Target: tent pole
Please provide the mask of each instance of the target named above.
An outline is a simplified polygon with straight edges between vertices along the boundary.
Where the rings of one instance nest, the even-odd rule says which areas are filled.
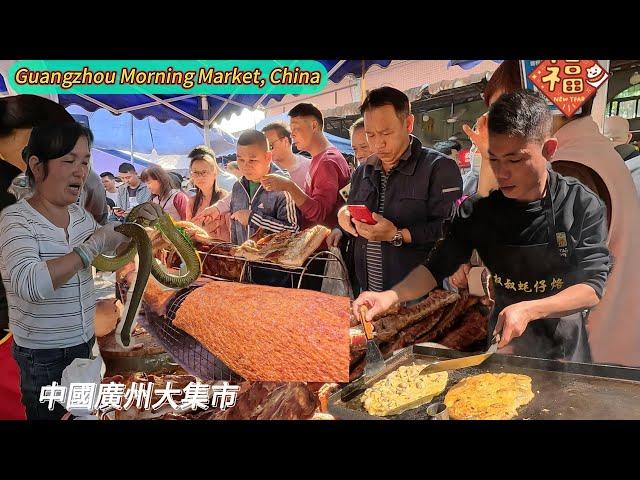
[[[211,122],[208,117],[208,113],[209,107],[207,97],[206,95],[201,95],[201,106],[203,122],[203,126],[204,144],[208,147],[210,147],[210,136]]]
[[[365,62],[366,61],[362,60],[361,67],[361,100],[359,101],[363,102],[366,96],[366,92],[365,71]]]
[[[131,122],[130,143],[130,158],[132,166],[134,162],[133,152],[134,144],[134,130],[133,119],[133,115],[131,115]]]
[[[208,147],[210,147],[210,133],[211,125],[209,120],[205,120],[204,125],[203,134],[204,132],[204,144]]]

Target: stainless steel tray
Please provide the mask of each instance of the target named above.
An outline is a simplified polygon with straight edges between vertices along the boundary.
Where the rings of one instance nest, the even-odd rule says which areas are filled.
[[[430,403],[441,402],[449,389],[463,378],[481,373],[518,373],[530,376],[535,397],[530,403],[520,409],[517,419],[523,420],[536,419],[540,420],[599,419],[640,419],[640,368],[594,364],[586,364],[495,354],[480,366],[449,372],[449,381],[446,390]],[[427,404],[392,417],[376,417],[367,413],[360,400],[364,391],[376,382],[401,366],[415,363],[426,364],[436,359],[460,358],[469,354],[455,351],[414,345],[406,348],[387,360],[385,369],[377,375],[365,382],[363,376],[355,380],[330,397],[328,407],[331,414],[340,419],[379,420],[428,420]]]

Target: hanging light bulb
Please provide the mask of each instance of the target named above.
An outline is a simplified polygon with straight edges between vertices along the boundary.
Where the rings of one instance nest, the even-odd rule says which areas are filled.
[[[640,73],[636,71],[631,77],[630,79],[630,83],[631,85],[635,85],[640,83]]]

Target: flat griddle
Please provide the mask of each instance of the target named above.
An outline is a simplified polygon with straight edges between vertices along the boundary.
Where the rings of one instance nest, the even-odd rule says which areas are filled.
[[[480,366],[450,371],[447,387],[444,392],[429,403],[395,416],[381,417],[371,415],[362,407],[361,398],[364,391],[375,383],[403,365],[426,364],[437,359],[461,358],[470,354],[450,350],[414,345],[404,349],[385,361],[385,370],[365,382],[363,377],[358,378],[330,397],[328,407],[331,414],[340,419],[375,420],[429,420],[426,410],[430,404],[443,401],[448,390],[463,378],[483,373],[512,373],[528,375],[532,378],[532,387],[535,397],[530,403],[519,409],[517,420],[587,420],[640,419],[640,368],[597,364],[585,364],[499,354],[495,354]]]

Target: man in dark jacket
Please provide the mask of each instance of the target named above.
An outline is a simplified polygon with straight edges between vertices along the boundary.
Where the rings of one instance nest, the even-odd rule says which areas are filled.
[[[347,205],[341,209],[338,218],[342,232],[333,231],[332,236],[340,236],[345,232],[355,237],[355,262],[356,274],[363,290],[378,291],[389,289],[424,261],[437,240],[442,236],[442,222],[451,215],[454,203],[461,195],[462,181],[459,169],[454,160],[434,150],[423,147],[419,140],[411,135],[414,121],[407,96],[400,91],[390,87],[383,87],[371,91],[361,106],[368,140],[375,153],[354,173]],[[377,225],[369,225],[351,218],[348,205],[365,205],[372,213]]]

